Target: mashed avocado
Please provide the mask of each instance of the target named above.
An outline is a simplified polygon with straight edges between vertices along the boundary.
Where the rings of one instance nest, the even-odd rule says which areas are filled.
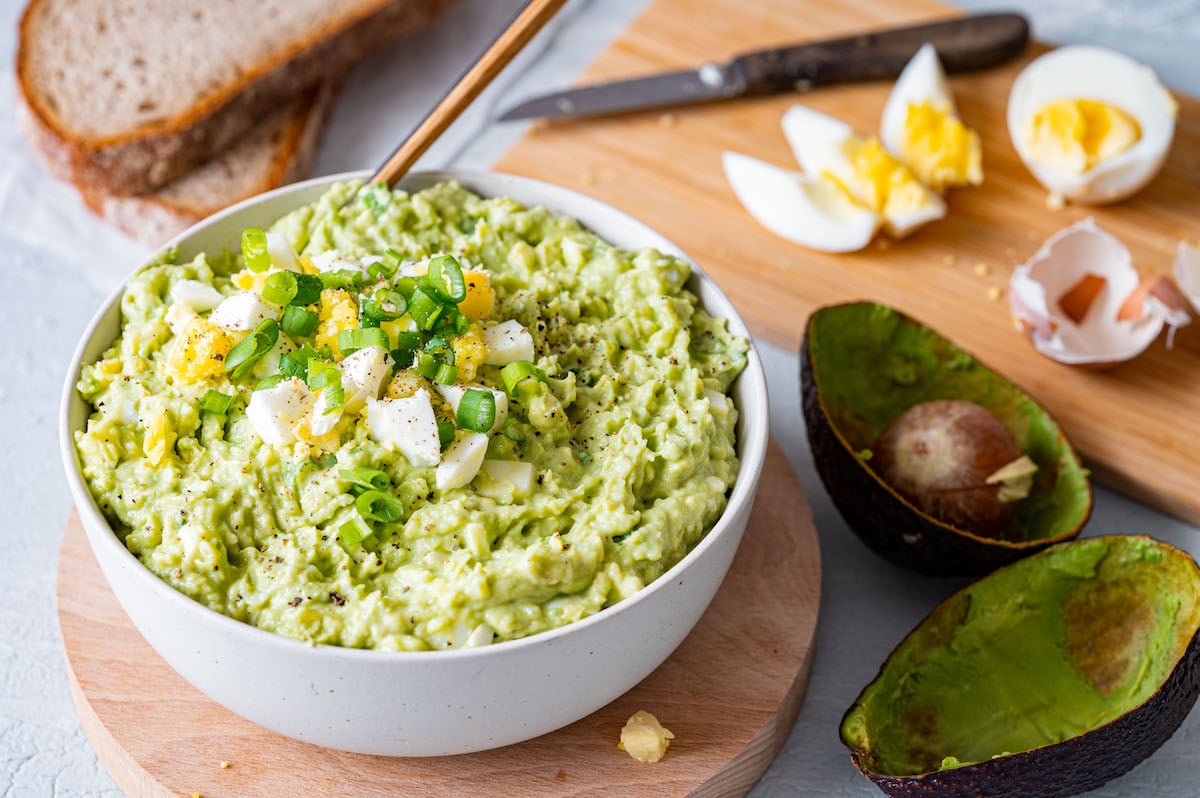
[[[447,182],[414,194],[340,183],[323,198],[244,238],[242,255],[208,254],[180,264],[170,251],[133,275],[122,298],[122,334],[98,362],[84,367],[77,388],[94,411],[76,443],[90,490],[133,555],[172,587],[216,611],[266,630],[314,643],[386,650],[447,649],[514,639],[571,623],[633,594],[680,560],[719,518],[736,475],[735,410],[726,393],[745,363],[747,343],[703,311],[685,287],[689,264],[652,250],[633,252],[609,245],[569,218],[503,198],[483,199]]]

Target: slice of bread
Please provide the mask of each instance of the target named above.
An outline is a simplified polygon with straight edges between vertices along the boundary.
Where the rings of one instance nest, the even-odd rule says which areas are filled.
[[[252,129],[239,141],[200,166],[153,192],[140,195],[113,195],[94,188],[78,187],[85,202],[95,213],[147,246],[156,247],[193,224],[231,204],[303,177],[307,172],[340,82],[330,80],[288,104]]]
[[[369,52],[425,24],[455,0],[158,0],[82,2],[75,0],[30,0],[20,22],[16,67],[24,128],[52,172],[88,190],[116,194],[141,194],[165,185],[236,141],[268,112],[331,75],[339,75]]]

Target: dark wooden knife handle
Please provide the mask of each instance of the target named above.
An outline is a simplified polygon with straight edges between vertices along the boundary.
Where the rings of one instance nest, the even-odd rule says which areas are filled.
[[[994,66],[1019,53],[1028,43],[1029,31],[1027,20],[1019,14],[1002,13],[966,17],[940,22],[858,35],[815,43],[763,50],[738,56],[731,64],[733,73],[746,87],[749,94],[761,94],[842,82],[894,78],[924,42],[932,42],[947,72],[958,72]]]

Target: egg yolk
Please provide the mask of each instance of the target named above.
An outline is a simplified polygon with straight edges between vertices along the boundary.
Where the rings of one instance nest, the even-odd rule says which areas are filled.
[[[1141,137],[1140,126],[1134,117],[1119,107],[1099,101],[1086,99],[1060,99],[1042,106],[1033,116],[1029,135],[1032,153],[1035,160],[1067,173],[1082,174],[1099,163],[1131,148]]]
[[[902,145],[903,160],[927,186],[938,191],[950,187],[981,184],[983,178],[981,163],[981,146],[978,134],[964,125],[944,104],[935,105],[928,102],[909,104],[904,126]]]
[[[853,186],[845,187],[863,205],[887,218],[923,207],[933,201],[929,190],[919,181],[912,171],[886,151],[878,139],[851,137],[844,144],[844,150],[852,171]],[[831,175],[824,175],[829,179],[839,182]]]

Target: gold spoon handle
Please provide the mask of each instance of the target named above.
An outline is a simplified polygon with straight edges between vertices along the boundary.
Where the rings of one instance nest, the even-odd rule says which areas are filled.
[[[430,113],[426,116],[370,179],[369,183],[385,183],[390,187],[395,185],[408,171],[416,161],[564,4],[567,0],[530,0]]]

